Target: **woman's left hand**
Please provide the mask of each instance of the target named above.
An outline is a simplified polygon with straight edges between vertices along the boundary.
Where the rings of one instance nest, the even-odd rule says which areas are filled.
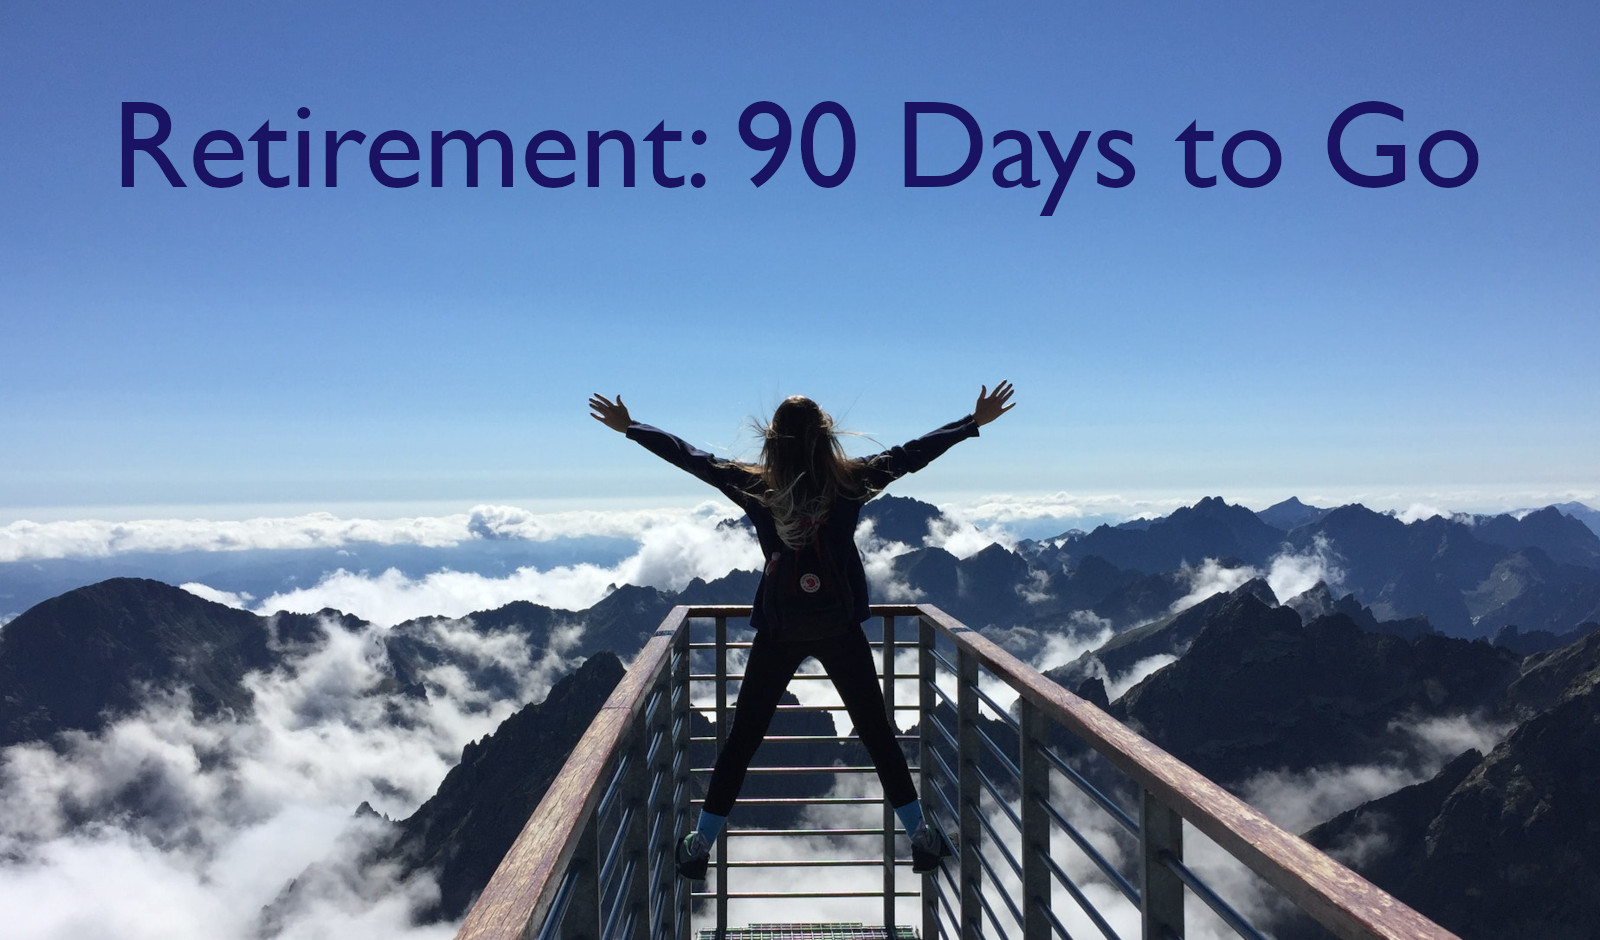
[[[973,416],[977,425],[981,426],[991,422],[1012,408],[1015,403],[1008,403],[1014,392],[1014,386],[1007,380],[1002,380],[991,394],[985,386],[981,387],[979,396],[973,411]]]
[[[634,423],[619,394],[613,401],[596,392],[589,400],[588,404],[592,412],[592,416],[610,429],[620,432],[626,432],[630,425]]]

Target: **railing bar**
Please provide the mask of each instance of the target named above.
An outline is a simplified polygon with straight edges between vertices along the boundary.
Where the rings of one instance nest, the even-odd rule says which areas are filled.
[[[995,829],[986,814],[980,814],[980,824],[989,835],[991,843],[1002,855],[1019,880],[1022,878],[1022,867],[1020,863],[1010,851],[999,834]],[[995,874],[991,869],[990,874]],[[1019,915],[1019,924],[1021,919]]]
[[[992,866],[980,851],[979,856],[980,862],[991,878],[993,893],[998,894],[1012,915],[1019,928],[1025,924],[1025,919],[1023,913],[1017,906],[1009,891],[1004,890],[1000,887],[1001,882]],[[1019,880],[1021,878],[1020,866],[1016,866]],[[991,893],[986,891],[981,894]]]
[[[1218,916],[1237,933],[1248,940],[1268,940],[1265,936],[1258,931],[1189,868],[1169,853],[1163,852],[1161,858],[1162,863],[1173,872]]]
[[[926,716],[930,726],[940,728],[944,733],[948,741],[953,743],[958,740],[956,733],[945,719],[946,716],[958,719],[958,714],[953,704],[942,716],[938,709]]]
[[[957,707],[957,701],[952,695],[943,689],[936,682],[930,684],[930,689],[938,699],[940,699],[944,706],[954,709]]]
[[[930,648],[929,652],[936,663],[943,666],[946,672],[955,675],[958,671],[955,664],[936,648]]]
[[[876,805],[883,802],[882,797],[741,797],[737,803],[742,806],[747,805]],[[697,805],[703,805],[702,798],[692,801]]]
[[[986,896],[987,892],[978,892],[977,897],[981,909],[995,929],[997,935],[1004,938],[1011,935],[1000,923]],[[1009,905],[1009,899],[1002,895]],[[1020,916],[1016,923],[1021,924]]]
[[[741,828],[724,830],[729,837],[772,836],[874,836],[883,834],[883,829],[879,828],[796,829],[777,829]],[[741,805],[750,801],[741,800]]]
[[[821,867],[881,867],[885,863],[883,858],[856,858],[854,859],[825,859],[791,860],[776,859],[764,860],[730,860],[728,864],[730,868],[798,868]]]
[[[1119,940],[1118,935],[1067,873],[1050,856],[1044,856],[1043,860],[1056,879],[1069,893],[1102,933],[1109,940]],[[1132,889],[1122,881],[1120,874],[1113,873],[1125,895]],[[1140,903],[1136,890],[1128,898],[1136,907]],[[1047,904],[1043,904],[1042,909],[1049,913],[1051,907]]]
[[[782,704],[776,707],[778,712],[841,712],[846,710],[843,705],[824,705]],[[695,711],[705,714],[716,713],[716,705],[691,705],[688,710]],[[895,711],[917,711],[918,707],[914,705],[900,705],[895,707]]]
[[[835,765],[826,767],[810,766],[761,766],[748,768],[746,773],[756,775],[807,773],[830,774],[847,774],[876,773],[878,769],[869,765]],[[710,775],[714,768],[709,766],[692,768],[691,773],[702,775]]]
[[[1022,782],[1022,770],[1005,750],[996,743],[982,727],[978,726],[973,728],[989,747],[989,753],[1000,758],[1000,763],[1005,764],[1005,770],[1011,772],[1011,779]]]
[[[615,863],[624,855],[617,849],[629,833],[630,823],[634,807],[627,807],[622,814],[606,855],[606,859],[600,870],[598,881],[602,887],[609,883],[610,876]]]
[[[958,751],[959,747],[955,734],[947,727],[943,721],[936,716],[929,715],[926,719],[929,726],[937,731],[951,749]]]
[[[762,739],[763,743],[850,743],[860,740],[856,735],[767,735]],[[710,736],[691,736],[690,743],[714,743],[716,739]],[[910,734],[896,734],[893,739],[903,742],[915,742],[918,736]]]
[[[864,898],[876,899],[882,897],[882,891],[778,892],[736,892],[730,891],[724,896],[729,899],[814,899],[847,898],[855,899]],[[714,898],[718,896],[714,890],[704,892],[692,892],[690,897],[706,899]],[[919,896],[917,892],[909,891],[896,891],[894,897],[898,898],[913,898]]]
[[[1021,778],[1021,771],[1015,762],[992,739],[980,725],[974,728],[983,742],[994,756],[999,759],[1014,779],[1020,782]]]
[[[1128,899],[1136,905],[1140,903],[1139,892],[1103,855],[1076,827],[1072,825],[1058,809],[1049,803],[1040,800],[1039,804],[1072,841],[1110,878]]]
[[[980,700],[989,706],[998,719],[1015,728],[1019,727],[1016,719],[1011,716],[1008,710],[1003,707],[979,687],[975,686],[974,691]]]
[[[1103,808],[1128,831],[1136,837],[1139,833],[1139,825],[1127,812],[1102,793],[1051,749],[1040,745],[1037,750],[1082,791]]]
[[[656,807],[660,804],[662,787],[668,783],[670,779],[665,773],[652,773],[651,778],[651,784],[647,791],[646,802],[647,807]],[[661,816],[661,812],[654,815]]]
[[[1050,923],[1055,933],[1066,940],[1074,940],[1065,926],[1056,916],[1050,906],[1040,904],[1040,910]],[[1121,940],[1118,936],[1113,933],[1106,933],[1107,940]]]
[[[614,898],[608,908],[606,917],[602,929],[602,938],[610,938],[617,924],[620,910],[630,895],[629,889],[635,873],[635,861],[630,858],[624,868],[619,880],[619,885]]]
[[[947,918],[952,925],[959,925],[960,921],[946,892],[937,886],[937,879],[935,879],[936,887],[936,900],[943,909]],[[949,936],[944,929],[944,919],[939,920],[941,935]]]
[[[1021,818],[1011,807],[1009,801],[999,790],[980,766],[976,771],[980,782],[995,800],[997,805],[1008,817],[1016,829],[1021,832],[1023,828]]]
[[[959,789],[959,778],[939,751],[933,749],[931,753],[943,774],[946,781],[955,784]],[[954,816],[958,809],[957,803],[953,801],[946,805]]]
[[[558,888],[549,911],[536,940],[554,940],[564,919],[576,886],[577,876],[582,870],[582,864],[573,864],[567,870]]]
[[[792,677],[790,681],[803,680],[809,681],[826,680],[830,678],[824,673],[798,673]],[[689,677],[692,682],[713,682],[717,678],[715,673],[692,673]],[[921,679],[920,674],[914,673],[895,673],[893,678],[897,680],[912,680]],[[742,681],[745,677],[745,673],[729,673],[724,679],[731,681]],[[878,678],[883,678],[881,673]],[[844,705],[840,705],[841,710]]]
[[[620,783],[626,776],[631,764],[631,755],[623,754],[616,763],[610,779],[594,812],[594,817],[598,819],[609,815],[610,805],[617,794]]]

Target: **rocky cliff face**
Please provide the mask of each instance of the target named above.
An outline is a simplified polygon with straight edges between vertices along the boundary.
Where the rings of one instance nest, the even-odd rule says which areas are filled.
[[[1341,613],[1319,618],[1303,626],[1294,610],[1270,606],[1246,592],[1231,599],[1208,618],[1183,658],[1145,679],[1112,705],[1111,713],[1211,778],[1227,786],[1261,770],[1303,770],[1319,766],[1370,761],[1375,755],[1406,751],[1403,723],[1422,716],[1454,714],[1488,708],[1516,675],[1518,656],[1485,644],[1428,635],[1413,641],[1363,631]]]
[[[197,713],[208,716],[223,710],[249,711],[252,697],[240,680],[250,671],[268,668],[278,660],[266,622],[256,615],[207,601],[180,589],[154,581],[122,578],[84,587],[36,605],[0,630],[0,747],[31,740],[45,740],[64,730],[99,731],[110,717],[132,711],[149,691],[187,691]],[[276,639],[291,642],[300,631],[317,629],[305,621],[285,620]]]
[[[1468,940],[1514,937],[1569,940],[1594,937],[1600,915],[1600,818],[1595,801],[1600,791],[1600,638],[1593,635],[1532,663],[1507,692],[1507,700],[1525,710],[1538,709],[1486,756],[1468,751],[1431,781],[1361,806],[1307,833],[1308,840],[1337,854],[1368,878]]]
[[[396,841],[385,855],[400,860],[404,876],[424,867],[435,873],[441,890],[437,908],[422,913],[426,920],[460,918],[487,881],[610,693],[625,673],[615,654],[601,653],[589,658],[582,667],[556,684],[544,702],[527,705],[500,725],[494,733],[466,746],[459,764],[445,777],[437,792],[410,817],[398,823]]]

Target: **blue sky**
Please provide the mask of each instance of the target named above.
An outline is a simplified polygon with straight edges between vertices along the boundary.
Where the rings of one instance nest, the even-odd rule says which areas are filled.
[[[1340,4],[1335,11],[1280,4],[330,4],[68,3],[7,5],[0,13],[0,338],[0,521],[160,511],[225,514],[228,507],[588,505],[682,501],[705,493],[586,416],[589,392],[622,393],[638,416],[721,452],[750,453],[745,423],[793,392],[813,395],[850,427],[892,444],[965,413],[981,383],[1013,379],[1017,410],[901,490],[910,495],[1076,492],[1272,500],[1293,494],[1385,502],[1452,494],[1466,509],[1600,495],[1597,297],[1600,293],[1600,12],[1588,4]],[[237,188],[201,186],[187,154],[213,128],[247,137],[266,120],[275,130],[348,131],[503,130],[520,148],[515,185],[464,187],[458,157],[442,186],[386,189],[346,150],[338,188],[261,186],[251,144]],[[1001,189],[989,174],[1014,148],[987,147],[972,177],[945,189],[902,185],[904,102],[947,101],[971,113],[987,139],[1008,128],[1030,133],[1042,187]],[[818,101],[839,101],[857,130],[856,165],[840,187],[811,185],[795,151],[763,188],[749,182],[766,158],[739,142],[739,113],[761,99],[781,103],[797,127]],[[539,187],[521,170],[520,147],[545,130],[628,132],[640,145],[639,185],[625,189],[610,165],[601,186]],[[1131,133],[1132,184],[1102,188],[1093,173],[1116,173],[1090,143],[1053,216],[1038,215],[1054,177],[1038,137]],[[177,190],[140,154],[133,188],[120,186],[121,102],[158,102],[174,121],[167,149],[190,185]],[[1373,115],[1352,123],[1344,153],[1361,170],[1381,172],[1375,145],[1405,145],[1407,181],[1369,190],[1339,179],[1325,153],[1329,126],[1345,107],[1370,99],[1404,108],[1404,122]],[[1222,142],[1241,130],[1265,130],[1281,148],[1282,168],[1270,185],[1244,189],[1220,174]],[[1456,189],[1428,185],[1416,167],[1422,141],[1444,128],[1468,134],[1481,157],[1475,177]],[[670,172],[705,174],[705,188],[655,186],[643,137],[657,124],[709,140],[668,145]],[[1187,185],[1178,135],[1192,120],[1217,135],[1198,155],[1213,188]],[[953,122],[925,119],[928,166],[960,162]],[[1237,150],[1241,173],[1261,173],[1265,150],[1250,142]],[[818,162],[837,160],[837,139],[822,122]],[[1441,173],[1461,170],[1459,146],[1435,150]],[[276,145],[274,172],[292,169],[291,144]]]

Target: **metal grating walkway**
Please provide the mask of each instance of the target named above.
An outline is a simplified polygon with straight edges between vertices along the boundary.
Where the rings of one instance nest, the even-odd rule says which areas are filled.
[[[698,940],[916,940],[918,934],[909,926],[896,926],[892,935],[883,926],[864,926],[860,923],[754,924],[741,928],[729,928],[720,934],[713,928],[701,929]]]

